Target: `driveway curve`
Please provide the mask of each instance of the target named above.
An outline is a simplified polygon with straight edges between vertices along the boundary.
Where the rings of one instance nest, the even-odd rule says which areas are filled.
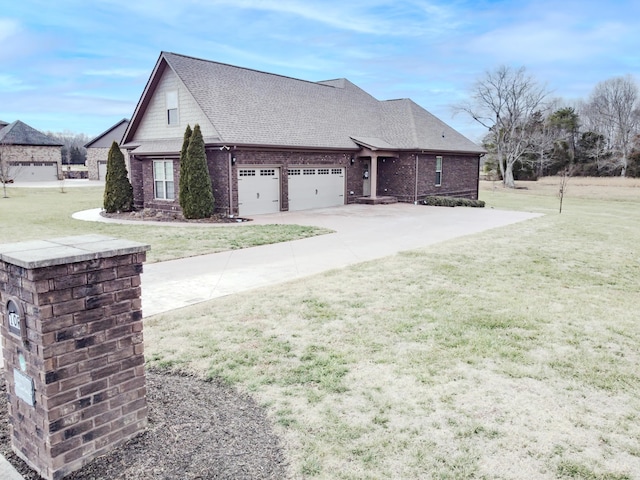
[[[150,316],[223,296],[301,278],[322,272],[392,255],[401,251],[413,249],[534,218],[540,214],[490,209],[433,207],[399,204],[387,205],[351,205],[322,209],[255,216],[250,224],[289,224],[312,225],[333,229],[335,233],[287,242],[145,265],[142,277],[142,305],[144,317]]]

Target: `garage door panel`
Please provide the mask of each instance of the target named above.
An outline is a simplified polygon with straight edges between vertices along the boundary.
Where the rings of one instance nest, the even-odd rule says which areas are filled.
[[[271,213],[276,213],[280,211],[280,183],[279,168],[243,168],[238,170],[238,183],[239,215],[251,215]]]
[[[10,174],[16,182],[27,182],[50,181],[58,180],[58,170],[56,162],[22,162],[14,163],[12,162],[10,166]]]
[[[289,210],[292,211],[344,205],[344,168],[324,168],[295,167],[290,169],[288,177],[289,181]]]

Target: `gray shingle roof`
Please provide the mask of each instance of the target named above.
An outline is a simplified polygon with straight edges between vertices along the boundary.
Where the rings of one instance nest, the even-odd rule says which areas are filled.
[[[17,120],[12,123],[7,125],[0,130],[0,143],[8,145],[48,146],[62,146],[62,143],[55,140],[39,131],[20,121]]]
[[[110,148],[114,140],[119,144],[120,144],[125,131],[129,124],[129,120],[124,118],[104,132],[94,138],[84,145],[85,148]]]
[[[154,72],[159,72],[163,60],[176,73],[219,134],[222,142],[235,145],[259,145],[315,148],[358,149],[354,138],[377,139],[378,143],[387,145],[393,149],[455,151],[482,153],[483,149],[410,100],[379,101],[346,79],[329,80],[316,83],[171,53],[163,52]]]

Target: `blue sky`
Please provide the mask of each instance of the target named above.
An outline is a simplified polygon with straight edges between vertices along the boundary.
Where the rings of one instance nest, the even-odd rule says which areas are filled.
[[[453,117],[452,106],[466,98],[475,80],[500,65],[525,66],[530,74],[567,102],[586,99],[597,82],[628,73],[637,79],[640,66],[640,2],[633,0],[608,1],[536,0],[435,1],[427,0],[160,0],[21,0],[4,2],[0,12],[0,119],[9,122],[19,119],[42,131],[85,133],[94,137],[120,120],[131,116],[161,50],[168,51],[313,81],[345,77],[381,100],[408,97],[476,141],[483,131],[461,113]]]

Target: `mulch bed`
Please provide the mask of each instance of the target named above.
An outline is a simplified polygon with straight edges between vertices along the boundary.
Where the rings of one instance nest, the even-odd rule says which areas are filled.
[[[176,212],[159,210],[145,209],[131,212],[127,212],[107,213],[103,211],[99,214],[104,217],[124,220],[147,221],[198,223],[240,223],[250,221],[250,219],[235,216],[231,217],[220,214],[214,214],[210,217],[199,219],[186,219],[181,212],[177,211]]]
[[[98,458],[65,478],[69,480],[108,479],[112,480],[173,479],[279,479],[286,477],[286,460],[278,439],[272,431],[264,411],[252,398],[216,381],[207,382],[195,377],[147,371],[148,430],[104,456]],[[0,451],[27,480],[41,480],[39,476],[11,451],[4,375],[0,375],[0,442]]]

